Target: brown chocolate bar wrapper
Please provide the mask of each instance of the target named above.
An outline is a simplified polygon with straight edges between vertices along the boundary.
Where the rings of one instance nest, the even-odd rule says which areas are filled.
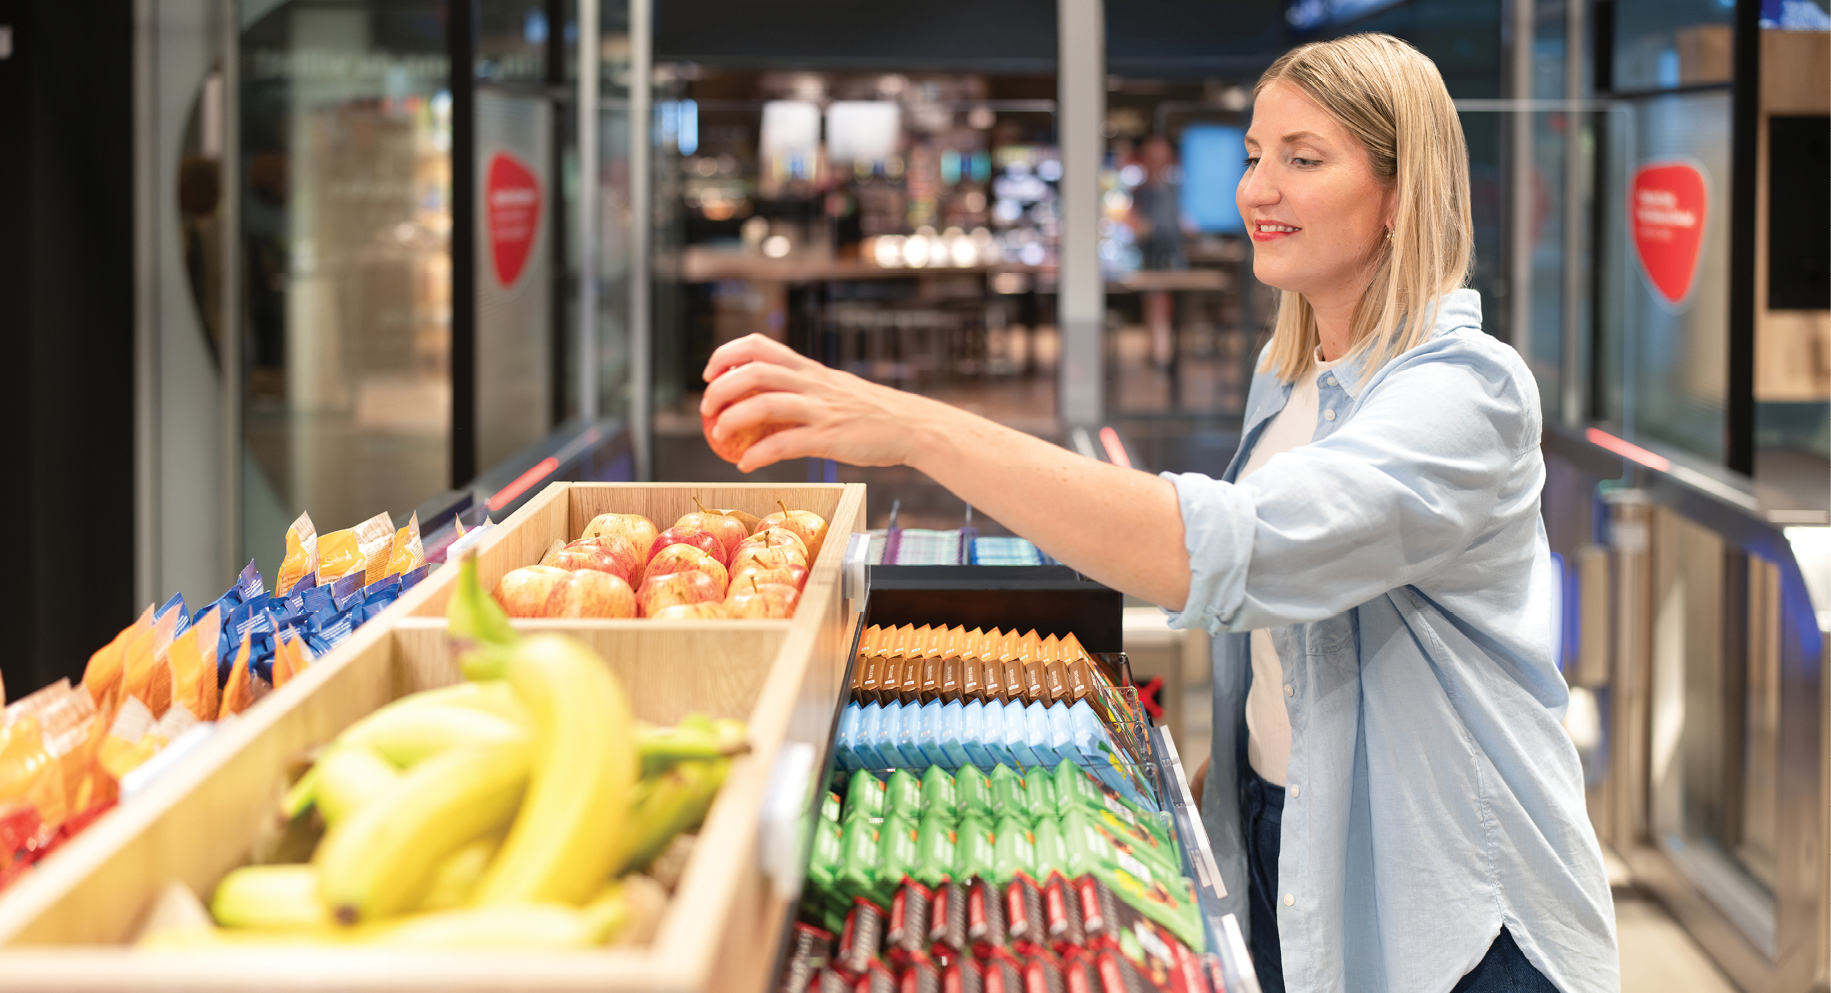
[[[1077,658],[1066,662],[1066,669],[1070,699],[1071,703],[1079,702],[1089,697],[1093,692],[1092,683],[1085,659]]]
[[[919,664],[921,670],[918,685],[918,696],[923,704],[939,698],[941,693],[941,671],[943,660],[937,655],[924,657]]]
[[[1048,660],[1044,664],[1045,703],[1051,705],[1057,702],[1071,702],[1066,666],[1059,660]]]
[[[839,942],[832,959],[832,966],[855,981],[864,975],[869,965],[876,962],[882,943],[885,921],[885,912],[865,898],[854,898],[852,907],[847,915]]]
[[[893,962],[904,963],[925,950],[930,910],[934,895],[919,882],[906,879],[893,897],[885,937],[885,950]]]
[[[859,674],[855,696],[862,705],[875,700],[881,702],[881,680],[883,660],[873,655],[865,655],[859,659],[857,665]]]
[[[944,702],[953,702],[961,699],[961,672],[962,662],[956,657],[944,657],[939,660],[940,670],[938,690],[939,696]]]
[[[914,658],[906,661],[902,671],[902,689],[899,696],[903,702],[911,704],[920,702],[920,690],[923,662],[922,658]]]
[[[1002,664],[1002,676],[1005,694],[1004,700],[1026,702],[1026,682],[1022,663],[1013,657]]]
[[[1023,664],[1023,669],[1025,680],[1025,695],[1027,700],[1031,702],[1042,702],[1047,703],[1047,694],[1043,670],[1044,663],[1039,659],[1033,659]]]
[[[961,697],[963,701],[984,700],[987,694],[987,688],[982,676],[982,666],[976,657],[970,658],[963,657],[960,661]]]
[[[902,672],[907,660],[897,657],[886,659],[880,680],[879,699],[884,705],[888,706],[901,700]]]

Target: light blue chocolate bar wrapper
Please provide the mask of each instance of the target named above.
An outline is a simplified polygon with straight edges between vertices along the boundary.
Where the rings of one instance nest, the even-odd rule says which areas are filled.
[[[1050,729],[1050,744],[1062,761],[1070,761],[1080,765],[1087,765],[1086,761],[1075,746],[1072,720],[1069,705],[1058,701],[1045,710]]]
[[[934,700],[920,706],[920,722],[919,745],[931,764],[946,768],[951,767],[942,745],[941,732],[941,713],[942,705],[939,700]]]
[[[1052,770],[1061,759],[1051,744],[1051,736],[1044,705],[1033,701],[1024,707],[1024,714],[1026,729],[1026,742],[1041,764]]]
[[[940,738],[942,749],[947,758],[946,767],[953,770],[972,764],[968,753],[964,746],[964,708],[960,701],[956,700],[942,704],[940,716],[941,725]]]
[[[886,765],[879,753],[876,741],[880,726],[883,708],[880,703],[873,701],[862,708],[852,739],[852,749],[862,768],[882,768]]]
[[[850,772],[863,767],[855,750],[856,733],[863,709],[854,701],[848,704],[842,711],[835,740],[834,757],[839,769]]]
[[[1003,717],[1006,745],[1016,761],[1016,767],[1025,772],[1040,765],[1041,761],[1029,746],[1027,723],[1024,717],[1024,707],[1019,701],[1012,701],[1003,705]]]
[[[962,747],[973,765],[983,770],[989,770],[997,761],[986,745],[986,709],[983,701],[975,699],[964,704],[962,708]]]

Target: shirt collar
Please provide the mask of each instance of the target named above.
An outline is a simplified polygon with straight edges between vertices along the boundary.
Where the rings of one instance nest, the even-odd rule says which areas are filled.
[[[1480,293],[1476,290],[1464,288],[1455,290],[1436,299],[1433,327],[1427,341],[1459,328],[1470,327],[1480,329],[1482,322]],[[1332,371],[1351,399],[1358,399],[1368,382],[1379,371],[1378,367],[1368,368],[1370,358],[1367,352],[1361,351],[1346,359]]]

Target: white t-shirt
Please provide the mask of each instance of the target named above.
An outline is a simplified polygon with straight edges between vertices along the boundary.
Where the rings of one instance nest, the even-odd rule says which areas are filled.
[[[1246,706],[1246,719],[1249,733],[1248,760],[1255,771],[1268,782],[1281,787],[1286,784],[1292,733],[1286,706],[1282,666],[1268,628],[1251,631],[1251,659],[1253,678]],[[1317,380],[1340,362],[1322,362],[1319,348],[1315,355],[1315,365],[1295,381],[1287,403],[1264,430],[1237,479],[1243,481],[1279,454],[1312,442],[1319,416],[1320,398]]]

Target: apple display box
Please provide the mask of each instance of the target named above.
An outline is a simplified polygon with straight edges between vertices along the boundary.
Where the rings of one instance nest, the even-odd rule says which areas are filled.
[[[827,517],[830,531],[790,620],[542,620],[513,622],[523,630],[562,631],[583,639],[614,668],[640,720],[669,724],[694,711],[747,720],[751,751],[737,760],[703,825],[696,848],[648,948],[572,952],[422,952],[321,948],[143,952],[129,945],[168,883],[181,882],[204,899],[274,831],[274,812],[301,755],[400,695],[459,681],[442,616],[456,569],[442,569],[344,644],[254,708],[222,727],[145,789],[49,856],[0,897],[0,990],[250,990],[339,989],[760,991],[766,988],[794,886],[768,852],[793,848],[794,817],[772,819],[770,812],[804,810],[826,755],[858,625],[854,604],[842,599],[841,564],[848,534],[864,526],[863,485],[739,486],[556,483],[479,541],[478,561],[486,587],[508,570],[537,560],[554,538],[573,538],[597,513],[640,512],[664,527],[693,508],[692,501],[764,515],[782,501]]]

